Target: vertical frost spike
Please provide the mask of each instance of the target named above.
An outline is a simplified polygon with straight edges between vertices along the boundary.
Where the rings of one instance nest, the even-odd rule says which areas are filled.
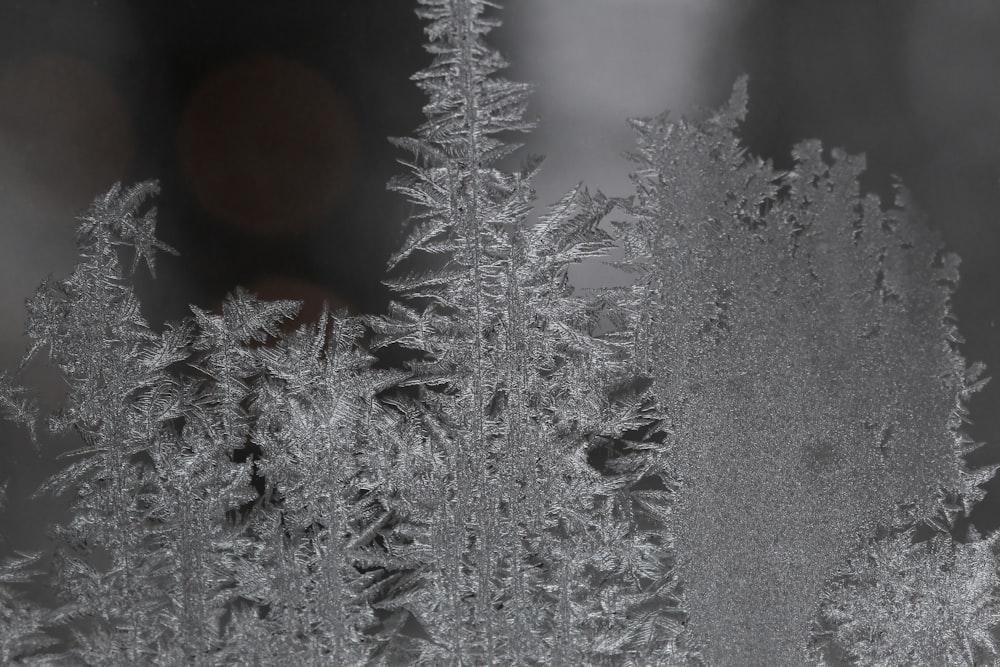
[[[74,462],[47,481],[42,490],[74,491],[71,522],[57,529],[58,543],[55,565],[68,611],[53,618],[53,625],[68,625],[75,635],[66,656],[81,663],[110,662],[139,664],[151,660],[157,646],[170,634],[161,617],[166,601],[161,594],[163,555],[159,532],[150,519],[160,491],[156,463],[156,442],[169,435],[172,420],[180,415],[178,382],[165,371],[167,366],[188,356],[186,335],[176,335],[170,328],[162,335],[153,331],[142,316],[136,295],[119,262],[118,247],[129,247],[152,267],[152,249],[165,247],[153,238],[153,216],[139,212],[146,196],[156,190],[155,183],[147,182],[126,190],[117,185],[97,200],[81,218],[77,236],[81,259],[67,279],[43,285],[29,303],[28,333],[34,350],[44,347],[68,384],[64,407],[49,419],[50,428],[77,432],[83,442]]]
[[[640,502],[629,489],[638,478],[657,469],[651,462],[659,444],[645,440],[658,421],[645,382],[636,380],[625,335],[591,336],[603,316],[605,299],[575,293],[568,281],[569,268],[583,261],[605,258],[613,243],[600,224],[614,203],[580,186],[568,194],[531,229],[526,222],[538,158],[510,173],[497,165],[517,148],[504,135],[533,127],[524,117],[530,88],[499,77],[505,62],[482,38],[500,23],[487,14],[493,4],[471,0],[422,0],[419,14],[426,19],[432,66],[413,77],[430,98],[417,137],[394,142],[414,154],[407,176],[394,179],[389,186],[416,206],[413,231],[390,262],[391,269],[424,262],[435,266],[388,282],[407,305],[393,304],[388,317],[372,320],[377,346],[398,346],[421,355],[409,364],[421,393],[414,410],[421,439],[399,454],[421,473],[407,475],[398,485],[400,501],[411,510],[410,546],[401,552],[418,563],[419,586],[405,598],[432,641],[421,644],[419,659],[427,663],[520,664],[538,659],[581,665],[628,655],[637,660],[654,659],[677,634],[654,632],[670,625],[650,621],[640,610],[661,603],[676,605],[669,591],[655,585],[667,569],[661,534],[636,528],[634,513]],[[603,474],[590,462],[598,449],[616,452]]]

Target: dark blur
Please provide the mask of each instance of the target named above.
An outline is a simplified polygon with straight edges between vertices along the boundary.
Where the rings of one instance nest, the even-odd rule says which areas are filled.
[[[181,258],[164,260],[160,280],[143,286],[152,296],[151,318],[183,316],[190,301],[209,308],[237,284],[252,285],[276,295],[307,285],[306,298],[323,292],[335,303],[358,310],[378,309],[385,296],[379,284],[383,262],[398,240],[401,204],[384,190],[397,156],[385,136],[409,133],[420,117],[421,96],[407,78],[425,62],[419,24],[408,3],[391,0],[277,3],[213,1],[150,2],[33,0],[0,3],[0,204],[4,242],[37,255],[32,268],[59,271],[63,261],[42,263],[46,254],[25,246],[50,239],[61,248],[72,246],[72,215],[116,180],[160,179],[159,236],[181,251]],[[12,307],[32,290],[28,289],[3,304]]]
[[[387,178],[400,170],[386,136],[408,135],[420,121],[423,98],[408,77],[428,61],[412,2],[405,0],[300,0],[289,2],[74,0],[0,0],[0,309],[0,360],[11,369],[23,349],[23,302],[48,272],[63,277],[74,261],[72,215],[117,180],[160,179],[159,235],[182,255],[160,259],[158,280],[139,278],[153,322],[185,316],[189,302],[211,309],[238,283],[269,297],[304,298],[313,310],[325,299],[358,312],[378,312],[388,296],[380,284],[384,260],[399,241],[406,204],[384,189]],[[900,175],[947,244],[963,257],[963,284],[955,303],[969,357],[1000,369],[996,321],[1000,315],[1000,239],[995,214],[1000,208],[1000,5],[992,0],[945,3],[929,0],[847,0],[792,3],[775,0],[511,0],[495,41],[515,64],[510,76],[538,84],[534,108],[542,124],[527,146],[550,157],[537,184],[540,204],[551,203],[580,179],[615,196],[628,194],[628,163],[621,157],[632,141],[624,118],[720,105],[738,74],[750,74],[750,112],[744,135],[751,150],[786,166],[792,144],[808,137],[868,155],[866,187],[889,198],[893,174]],[[10,522],[11,513],[44,510],[21,499],[41,481],[51,456],[32,454],[22,432],[3,426],[5,461],[0,478],[12,478],[10,511],[0,522],[7,548],[39,546],[40,523]],[[988,443],[975,463],[1000,462],[1000,385],[974,399],[972,434]],[[1000,483],[991,483],[989,499],[976,518],[980,528],[1000,527]]]

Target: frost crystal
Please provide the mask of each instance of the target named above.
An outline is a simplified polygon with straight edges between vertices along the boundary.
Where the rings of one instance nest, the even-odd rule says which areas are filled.
[[[656,532],[640,529],[633,515],[644,512],[630,487],[652,468],[650,455],[625,440],[658,421],[643,383],[638,380],[628,347],[592,334],[600,313],[597,299],[574,296],[567,280],[567,268],[588,258],[605,256],[613,243],[599,225],[612,204],[580,187],[570,192],[532,228],[526,224],[537,160],[510,174],[495,165],[516,149],[503,135],[531,128],[523,118],[529,87],[496,76],[505,63],[482,39],[498,23],[486,14],[487,2],[422,1],[434,63],[415,78],[430,97],[417,138],[396,141],[415,155],[410,175],[390,185],[419,207],[414,230],[390,264],[421,258],[435,259],[437,268],[389,282],[407,302],[394,305],[390,317],[372,321],[378,347],[394,345],[418,351],[410,383],[421,386],[417,438],[406,457],[417,457],[420,474],[397,490],[409,524],[392,550],[415,563],[414,590],[393,603],[410,609],[430,638],[419,647],[418,663],[435,664],[593,663],[619,656],[644,656],[671,642],[671,635],[656,635],[640,608],[660,595],[670,605],[666,553]],[[601,473],[588,460],[596,450],[615,443],[621,453],[615,467]]]
[[[1000,576],[996,554],[997,535],[985,540],[973,533],[967,543],[956,542],[947,530],[952,527],[943,522],[931,525],[932,535],[917,540],[919,526],[897,529],[867,543],[861,554],[852,558],[825,592],[820,617],[831,629],[819,635],[828,637],[832,644],[831,651],[837,651],[858,665],[898,665],[964,667],[993,663],[999,657],[992,631],[1000,622],[998,603]]]
[[[746,109],[745,81],[738,82],[730,104],[702,124],[639,119],[634,198],[617,201],[578,185],[529,224],[538,158],[511,170],[512,134],[527,132],[528,86],[503,79],[504,60],[485,40],[498,23],[487,0],[418,0],[434,62],[413,78],[430,97],[415,137],[393,140],[413,157],[390,187],[413,205],[408,237],[388,265],[396,300],[384,316],[359,319],[324,310],[317,321],[286,331],[300,303],[264,300],[237,287],[215,311],[192,307],[192,316],[154,331],[129,280],[140,262],[155,268],[155,212],[144,204],[157,185],[115,186],[78,219],[79,263],[67,279],[46,282],[28,304],[29,360],[45,351],[68,385],[64,404],[46,421],[51,431],[74,433],[81,445],[40,491],[71,495],[69,522],[56,528],[51,581],[63,601],[54,611],[28,601],[17,586],[41,578],[42,555],[18,553],[0,562],[0,659],[5,663],[112,665],[795,665],[844,659],[871,665],[971,665],[997,658],[997,536],[955,540],[956,522],[983,494],[978,487],[993,471],[963,468],[965,400],[984,380],[959,354],[949,300],[957,282],[957,258],[942,252],[900,196],[889,211],[857,191],[862,161],[803,142],[788,174],[746,155],[733,134]],[[596,259],[632,273],[634,285],[589,291],[573,289],[570,268]],[[0,374],[0,413],[33,429],[36,407],[14,377]]]
[[[728,105],[704,123],[670,122],[664,117],[633,122],[638,138],[636,197],[628,209],[638,220],[633,230],[650,240],[651,283],[658,294],[650,324],[652,352],[657,360],[656,392],[669,419],[680,486],[670,524],[694,634],[704,641],[710,665],[801,664],[810,624],[823,584],[852,547],[906,502],[928,513],[940,488],[972,502],[981,496],[976,477],[965,473],[960,457],[962,404],[981,369],[967,367],[954,346],[957,337],[948,302],[957,280],[957,257],[942,253],[938,243],[909,211],[903,192],[892,209],[883,212],[875,196],[861,197],[857,187],[863,161],[837,151],[825,162],[818,142],[805,142],[794,149],[795,167],[785,174],[746,154],[732,131],[745,114],[745,80],[739,82]]]

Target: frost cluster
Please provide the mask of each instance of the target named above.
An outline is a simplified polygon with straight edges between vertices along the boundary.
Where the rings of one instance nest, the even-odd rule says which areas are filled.
[[[858,190],[862,161],[805,141],[787,173],[745,153],[735,133],[746,109],[746,81],[739,80],[727,105],[704,121],[635,120],[634,195],[616,200],[579,185],[529,223],[538,159],[509,171],[513,135],[533,128],[525,116],[530,87],[502,78],[506,63],[485,39],[498,22],[487,0],[418,0],[433,63],[413,77],[428,97],[423,126],[395,143],[411,157],[390,188],[414,205],[409,234],[387,267],[396,299],[382,317],[329,313],[290,332],[299,304],[235,290],[216,313],[192,307],[191,317],[156,330],[144,319],[130,276],[168,248],[155,237],[154,182],[110,189],[78,221],[79,264],[68,278],[43,285],[29,303],[30,359],[45,353],[69,387],[62,408],[46,418],[49,431],[74,433],[79,443],[70,463],[38,492],[70,495],[72,518],[57,529],[50,573],[41,554],[18,554],[0,563],[0,659],[4,664],[165,665],[799,665],[808,663],[882,665],[978,665],[998,658],[993,636],[999,621],[996,537],[954,535],[993,471],[966,469],[965,401],[982,383],[980,366],[963,361],[950,306],[959,264],[912,214],[903,191],[889,210]],[[592,260],[611,262],[633,277],[628,287],[579,290],[569,283],[570,267]],[[34,430],[37,409],[13,377],[0,376],[0,410]],[[57,588],[62,605],[48,609],[27,599],[19,585],[45,579]]]

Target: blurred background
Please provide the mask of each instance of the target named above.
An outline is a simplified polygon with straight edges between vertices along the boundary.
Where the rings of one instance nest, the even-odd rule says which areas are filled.
[[[408,136],[421,121],[423,98],[408,77],[429,62],[412,2],[401,0],[298,0],[294,3],[217,0],[0,0],[0,363],[13,369],[23,351],[24,302],[45,276],[64,277],[75,262],[74,215],[117,180],[160,179],[158,236],[180,251],[180,257],[160,257],[157,281],[138,273],[148,318],[155,324],[187,315],[189,303],[212,309],[238,284],[269,298],[305,298],[308,317],[325,300],[360,313],[380,312],[388,298],[381,281],[385,259],[399,243],[408,206],[384,185],[401,168],[386,136]],[[492,40],[512,60],[511,77],[537,84],[532,111],[542,122],[527,150],[549,156],[536,186],[540,205],[550,204],[580,180],[611,195],[627,195],[631,133],[624,119],[670,111],[689,115],[725,102],[737,75],[750,74],[750,112],[742,135],[751,151],[789,167],[792,144],[809,137],[868,157],[864,187],[890,199],[893,174],[900,175],[949,247],[963,257],[962,286],[955,301],[967,358],[1000,368],[996,322],[1000,314],[1000,75],[1000,3],[990,0],[945,3],[929,0],[849,0],[791,3],[774,0],[507,0],[503,26]],[[55,445],[36,453],[18,428],[3,425],[0,480],[8,479],[9,508],[0,515],[1,551],[44,547],[44,523],[60,513],[59,501],[26,499],[53,468]],[[972,460],[977,465],[1000,462],[1000,383],[973,400],[971,435],[988,444]],[[994,483],[974,522],[983,530],[1000,527],[1000,483]]]

